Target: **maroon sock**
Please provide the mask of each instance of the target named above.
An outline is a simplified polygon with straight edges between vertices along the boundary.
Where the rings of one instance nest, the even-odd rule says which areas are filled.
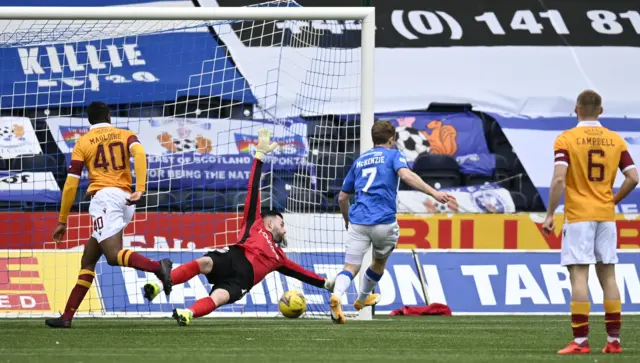
[[[193,317],[195,318],[207,315],[212,312],[216,309],[216,305],[211,297],[207,297],[200,299],[193,304],[189,309],[193,312]]]
[[[200,275],[200,266],[197,260],[193,260],[176,268],[171,271],[171,278],[174,285],[185,283],[195,276]]]
[[[124,250],[119,251],[117,258],[119,266],[130,267],[138,270],[150,272],[155,272],[159,271],[160,267],[160,263],[158,261],[152,260],[136,252],[129,250]]]
[[[64,312],[61,318],[68,319],[72,319],[76,311],[83,300],[92,284],[95,275],[94,271],[82,269],[79,273],[78,279],[76,284],[72,290],[66,304]]]

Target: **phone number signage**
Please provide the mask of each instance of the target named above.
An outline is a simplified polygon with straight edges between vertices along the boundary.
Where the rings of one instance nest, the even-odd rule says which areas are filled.
[[[378,46],[389,47],[466,46],[506,46],[519,45],[564,46],[640,46],[640,3],[628,1],[585,1],[581,2],[553,1],[545,1],[543,6],[539,1],[485,1],[473,2],[472,7],[468,1],[442,0],[432,1],[427,4],[415,1],[401,3],[404,7],[396,5],[389,7],[383,6],[378,18],[378,24],[390,23],[391,27],[384,27],[383,31],[378,33]]]

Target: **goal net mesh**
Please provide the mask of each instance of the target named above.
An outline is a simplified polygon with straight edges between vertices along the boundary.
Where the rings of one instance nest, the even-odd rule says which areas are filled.
[[[59,202],[75,140],[90,130],[84,109],[91,101],[102,101],[110,105],[113,125],[135,131],[148,156],[147,191],[124,235],[123,246],[155,259],[172,258],[175,268],[212,250],[236,244],[246,195],[249,172],[259,129],[267,126],[280,146],[265,162],[261,184],[262,208],[283,211],[287,225],[286,252],[293,261],[324,276],[333,276],[342,268],[346,235],[336,200],[343,178],[359,150],[360,76],[360,22],[327,20],[323,21],[284,20],[270,21],[180,21],[0,20],[0,200],[0,316],[56,316],[64,310],[67,297],[76,283],[83,247],[93,231],[88,209],[90,198],[84,196],[90,180],[85,169],[62,243],[54,244],[51,237],[58,217]],[[143,299],[143,284],[157,280],[153,274],[107,264],[103,256],[97,263],[95,279],[76,316],[168,316],[173,308],[187,307],[209,294],[211,286],[202,275],[174,288],[169,300],[162,294],[150,303]],[[211,316],[277,316],[280,296],[287,290],[303,291],[308,300],[307,317],[327,317],[329,293],[274,272],[237,302],[220,308]],[[276,1],[255,6],[300,6],[292,1]],[[354,288],[345,296],[345,303],[354,303]]]

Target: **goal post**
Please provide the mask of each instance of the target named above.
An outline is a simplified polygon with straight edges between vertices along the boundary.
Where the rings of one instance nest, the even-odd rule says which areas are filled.
[[[20,58],[16,64],[0,56],[0,72],[12,71],[21,65],[25,77],[0,86],[0,126],[7,125],[11,137],[25,139],[15,131],[32,133],[38,148],[7,157],[1,177],[21,180],[5,194],[18,192],[27,199],[0,203],[0,232],[6,240],[0,243],[0,278],[0,295],[7,294],[0,317],[57,316],[75,283],[81,248],[92,231],[87,199],[78,196],[70,217],[67,241],[57,246],[49,239],[59,206],[58,195],[42,199],[42,189],[59,191],[66,177],[65,164],[76,139],[89,128],[82,110],[99,90],[116,90],[101,100],[113,107],[112,124],[135,131],[148,152],[149,164],[147,196],[125,234],[125,245],[154,259],[170,257],[179,264],[198,257],[211,248],[223,248],[235,243],[246,185],[246,166],[226,166],[215,163],[235,163],[253,151],[258,128],[270,127],[278,141],[304,137],[304,156],[283,148],[265,165],[262,187],[263,207],[283,207],[291,249],[285,251],[296,262],[321,274],[335,268],[345,247],[328,238],[344,238],[345,234],[335,202],[331,208],[296,191],[318,191],[325,197],[336,190],[322,189],[323,183],[307,184],[306,172],[335,184],[337,176],[321,171],[346,167],[349,158],[373,147],[369,134],[374,121],[375,8],[360,7],[300,7],[292,1],[282,0],[245,7],[2,7],[0,14],[0,49],[12,49]],[[97,276],[77,316],[166,316],[170,309],[187,305],[207,291],[204,278],[174,290],[171,298],[149,304],[140,300],[142,285],[155,277],[126,268],[111,267],[101,258],[96,269]],[[127,60],[133,67],[145,61],[137,48],[152,36],[194,32],[203,27],[213,27],[219,37],[236,36],[237,44],[263,43],[264,54],[280,56],[277,67],[260,79],[232,43],[217,43],[213,53],[197,43],[179,44],[167,51],[162,71],[184,69],[182,79],[148,88],[153,93],[136,100],[132,93],[120,94],[113,84],[153,83],[164,78],[151,70],[123,76],[117,72]],[[271,275],[244,299],[252,304],[224,307],[212,316],[276,316],[278,296],[291,287],[290,280]],[[340,31],[326,38],[336,24],[344,28],[345,21],[358,21],[359,44],[344,51]],[[308,317],[327,317],[328,303],[309,304]],[[316,145],[327,160],[341,160],[338,165],[311,161]],[[311,23],[299,33],[287,30],[287,21]],[[284,199],[274,187],[282,176],[291,181],[282,184],[288,195]],[[328,139],[326,129],[338,124],[340,139]],[[350,315],[371,320],[371,308]],[[299,166],[279,167],[294,159],[289,154],[299,157]],[[324,150],[322,145],[338,142],[338,149]],[[157,144],[158,154],[151,153],[151,143]],[[193,58],[196,66],[180,63]],[[369,252],[362,268],[372,260]]]

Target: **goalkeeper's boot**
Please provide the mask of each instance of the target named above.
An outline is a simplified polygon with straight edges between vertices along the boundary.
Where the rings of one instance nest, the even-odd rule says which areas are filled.
[[[345,316],[342,310],[342,303],[340,298],[336,295],[332,295],[330,299],[331,318],[334,323],[339,324],[345,324]]]
[[[150,302],[158,296],[162,290],[161,286],[159,284],[150,282],[145,284],[143,289],[144,293],[144,298],[145,298]]]
[[[602,353],[609,354],[618,354],[622,352],[622,347],[619,341],[614,341],[612,342],[608,342],[602,351]]]
[[[52,328],[71,328],[72,322],[70,319],[65,319],[61,317],[57,317],[59,318],[46,319],[45,322],[46,325]]]
[[[173,312],[173,316],[172,316],[177,322],[179,326],[185,326],[189,325],[193,317],[193,313],[191,310],[187,309],[174,309]]]
[[[160,270],[155,273],[157,277],[162,283],[165,294],[169,296],[171,292],[173,283],[171,278],[172,262],[170,259],[167,258],[160,260]]]
[[[590,353],[590,348],[588,340],[586,340],[580,344],[576,343],[575,341],[571,341],[568,346],[563,349],[559,350],[557,353],[562,355],[577,354],[586,354]]]
[[[369,306],[373,306],[377,305],[380,301],[381,299],[381,295],[379,294],[371,293],[373,294],[369,294],[365,301],[357,300],[355,301],[354,306],[355,310],[360,310],[364,308]]]

